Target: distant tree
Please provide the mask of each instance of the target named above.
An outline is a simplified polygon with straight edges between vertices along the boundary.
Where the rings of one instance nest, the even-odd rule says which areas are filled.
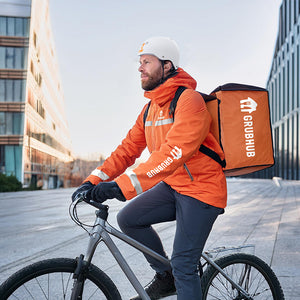
[[[0,192],[9,192],[18,191],[22,190],[22,184],[15,176],[11,175],[8,176],[4,174],[0,173]]]

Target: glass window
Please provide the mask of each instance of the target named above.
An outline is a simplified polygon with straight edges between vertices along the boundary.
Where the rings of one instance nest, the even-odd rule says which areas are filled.
[[[3,135],[21,135],[23,134],[24,122],[24,113],[16,113],[4,112],[0,112],[0,134]]]
[[[294,11],[293,9],[294,13],[294,24],[296,24],[297,18],[297,13],[296,4],[296,0],[294,0]]]
[[[299,45],[297,45],[297,73],[296,78],[297,82],[296,87],[297,85],[297,95],[298,103],[296,105],[299,109],[300,107],[300,82],[299,84],[300,80],[300,70],[299,72],[300,66],[299,68],[300,60],[300,56]],[[300,3],[299,6],[300,8]]]
[[[22,80],[15,80],[13,81],[14,85],[14,96],[13,101],[19,102],[19,99],[22,99]]]
[[[13,129],[12,127],[13,134],[17,134],[22,135],[23,133],[23,120],[24,114],[22,113],[13,113]]]
[[[290,111],[290,93],[291,95],[290,90],[290,63],[288,59],[287,64],[287,72],[286,89],[286,103],[285,107],[286,106],[285,112],[287,115]]]
[[[5,47],[0,47],[0,68],[2,69],[6,68],[5,65],[5,60],[6,62],[5,57]]]
[[[286,89],[285,90],[286,85],[285,74],[285,67],[283,67],[282,78],[282,90],[283,94],[282,103],[282,118],[285,115],[286,111],[285,111],[286,95],[285,91]]]
[[[300,125],[299,114],[297,114],[296,119],[296,131],[295,129],[296,135],[296,153],[297,171],[297,177],[294,179],[299,180],[300,178],[300,161],[299,157],[300,147],[300,143],[299,139],[300,133]]]
[[[0,79],[0,102],[25,102],[25,98],[26,80],[18,79]]]
[[[15,167],[14,151],[14,146],[8,145],[6,145],[5,148],[5,173],[8,175],[14,175]]]
[[[26,94],[26,80],[20,80],[21,84],[21,89],[20,98],[20,102],[25,102]]]
[[[25,56],[27,56],[27,48],[23,48],[17,47],[19,48],[13,47],[0,47],[0,68],[5,69],[25,69],[26,67],[25,60],[26,62]]]
[[[6,99],[8,100],[5,100],[9,102],[13,101],[13,81],[11,80],[6,80]]]
[[[289,25],[288,23],[289,27],[288,26],[289,30],[290,32],[291,30],[292,19],[291,8],[292,3],[290,0],[288,5],[289,9],[289,21],[288,19]]]
[[[5,112],[0,112],[0,135],[4,135],[5,133]]]
[[[23,67],[23,48],[16,48],[14,49],[15,51],[15,57],[14,64],[14,68],[18,69],[22,69]]]
[[[292,76],[291,81],[292,85],[291,90],[291,110],[294,110],[295,106],[294,100],[295,98],[295,83],[294,85],[295,77],[294,72],[295,66],[295,62],[294,53],[292,53],[292,63],[291,61],[292,66],[290,67],[292,67],[291,74]]]
[[[284,37],[284,24],[283,19],[284,21],[283,16],[283,4],[280,8],[280,47],[283,43]]]
[[[8,135],[10,135],[14,134],[13,129],[13,113],[10,113],[6,112],[5,115],[5,124],[6,122],[5,126],[6,132],[4,132]]]
[[[286,36],[286,13],[285,0],[282,5],[282,15],[283,31],[283,36],[282,45],[284,41]]]
[[[0,145],[0,173],[4,173],[5,169],[4,170],[5,166],[5,160],[4,151],[5,147],[4,145]]]
[[[13,36],[14,34],[14,18],[10,17],[8,17],[7,20],[7,35],[9,36]]]
[[[0,35],[2,36],[6,36],[6,17],[0,17]]]
[[[281,90],[281,75],[279,72],[278,85],[278,117],[279,115],[278,119],[280,119],[282,116],[282,110],[281,105],[282,101]]]
[[[5,17],[1,16],[0,19],[0,35],[3,36],[19,36],[28,37],[29,35],[29,19],[27,18],[9,17]]]
[[[23,19],[19,18],[15,18],[15,36],[23,36],[24,34],[24,30]]]
[[[0,80],[0,102],[4,102],[6,101],[5,98],[5,80],[1,79]]]
[[[8,68],[13,69],[14,67],[14,48],[10,47],[6,47],[6,58],[5,56],[6,62],[6,68]]]

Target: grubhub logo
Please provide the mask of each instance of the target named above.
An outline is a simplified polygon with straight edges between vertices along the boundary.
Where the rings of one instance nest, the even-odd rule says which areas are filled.
[[[171,156],[169,156],[162,162],[156,167],[151,170],[147,172],[147,176],[150,178],[156,175],[162,171],[174,162],[174,160],[177,160],[181,158],[182,156],[182,149],[175,146],[170,152]]]
[[[254,111],[256,111],[257,103],[252,98],[248,97],[248,99],[240,100],[241,113],[242,112],[248,112],[250,114]]]
[[[240,100],[240,108],[242,113],[246,113],[243,116],[244,127],[245,143],[245,148],[247,157],[254,157],[255,155],[255,143],[254,126],[253,128],[254,122],[252,113],[256,110],[258,105],[256,101],[249,97],[246,99]]]

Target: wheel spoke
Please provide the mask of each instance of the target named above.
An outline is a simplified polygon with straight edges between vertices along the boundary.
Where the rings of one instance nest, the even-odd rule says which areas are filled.
[[[34,298],[28,289],[26,285],[24,285],[24,287],[30,297],[34,300]],[[17,298],[17,297],[16,296],[16,298]]]
[[[260,300],[280,300],[284,299],[283,293],[279,282],[274,273],[268,265],[255,256],[242,253],[239,253],[220,258],[216,262],[230,279],[235,282],[248,293],[251,299]],[[236,288],[222,275],[211,266],[209,266],[204,273],[201,280],[203,289],[203,299],[211,300],[214,299],[223,299],[239,300],[246,299],[238,288]]]
[[[77,261],[72,259],[59,258],[57,259],[51,259],[35,263],[27,267],[12,275],[5,283],[0,286],[0,295],[4,294],[4,298],[10,300],[39,300],[46,299],[57,300],[70,299],[73,287],[73,275],[77,265]],[[84,284],[82,299],[93,300],[106,299],[121,300],[121,297],[116,287],[109,277],[104,272],[90,264],[89,268],[85,274],[86,278]],[[10,291],[9,295],[6,291]]]

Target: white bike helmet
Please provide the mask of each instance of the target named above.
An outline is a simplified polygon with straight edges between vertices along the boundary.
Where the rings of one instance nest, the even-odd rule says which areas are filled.
[[[142,45],[138,53],[139,56],[146,54],[153,55],[157,57],[158,59],[163,60],[167,60],[171,61],[176,70],[179,66],[179,50],[178,46],[176,42],[170,38],[166,37],[153,37],[148,39],[142,44]]]

